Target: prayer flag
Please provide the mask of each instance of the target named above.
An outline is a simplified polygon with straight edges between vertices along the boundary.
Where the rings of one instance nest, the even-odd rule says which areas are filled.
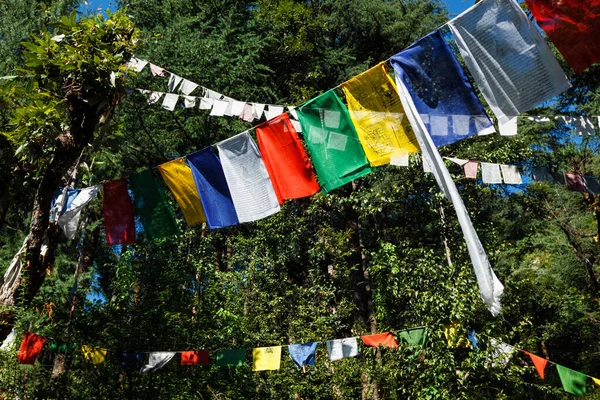
[[[556,184],[564,186],[566,185],[566,178],[564,173],[562,172],[553,172],[551,173],[552,177],[552,181]]]
[[[417,144],[397,94],[397,90],[393,81],[387,73],[385,63],[381,63],[376,66],[344,83],[342,87],[347,101],[349,113],[367,158],[372,166],[377,166],[387,164],[395,152],[401,150],[405,152],[413,153],[418,151]]]
[[[265,112],[267,120],[270,120],[278,116],[283,113],[285,107],[273,105],[268,105],[268,107],[266,111]]]
[[[308,147],[312,162],[315,168],[322,190],[327,193],[372,171],[345,107],[333,90],[329,91],[311,100],[297,110],[302,127],[302,132]]]
[[[492,163],[481,163],[482,177],[483,183],[488,184],[501,184],[503,183],[501,174],[500,165]]]
[[[182,158],[179,158],[157,166],[165,182],[173,194],[181,210],[188,225],[191,226],[206,221],[202,206],[195,184],[191,169],[187,166]]]
[[[600,194],[600,183],[596,177],[590,176],[583,176],[583,177],[588,194],[589,193],[593,195],[597,195]]]
[[[165,70],[162,68],[151,63],[150,64],[150,69],[153,76],[164,76],[164,74]]]
[[[75,344],[73,343],[69,343],[61,341],[56,340],[51,343],[49,347],[51,351],[52,351],[59,354],[65,354],[72,353],[75,348]]]
[[[65,213],[79,193],[80,191],[79,189],[63,188],[57,188],[51,203],[50,221],[56,221],[59,217]]]
[[[514,347],[508,344],[502,342],[496,339],[490,339],[489,346],[491,365],[494,368],[500,366],[504,368],[506,367],[515,349]]]
[[[271,181],[257,146],[247,131],[246,131],[217,144],[224,174],[228,185],[239,222],[249,222],[264,218],[280,211],[280,207]]]
[[[212,116],[223,116],[225,113],[229,104],[229,102],[218,100],[213,100],[212,110],[211,111],[209,115]]]
[[[214,100],[209,98],[201,98],[200,100],[199,109],[202,110],[207,110],[212,109]]]
[[[182,81],[184,79],[183,78],[171,73],[168,83],[168,91],[170,92],[174,92]]]
[[[20,347],[17,357],[20,364],[34,364],[45,342],[46,338],[35,334],[31,332],[25,332]]]
[[[270,347],[261,347],[253,349],[253,364],[252,371],[273,370],[277,370],[280,368],[281,358],[281,350],[282,346],[274,346]]]
[[[147,103],[150,105],[158,102],[162,97],[164,93],[160,92],[151,92],[149,95]]]
[[[143,60],[133,56],[128,63],[127,66],[128,67],[134,70],[138,73],[142,71],[144,67],[148,64],[148,61]]]
[[[358,355],[358,347],[356,338],[348,338],[344,339],[340,339],[330,340],[326,341],[326,344],[330,360],[332,361],[348,357],[354,357]]]
[[[439,31],[435,31],[417,41],[401,52],[393,56],[390,60],[398,79],[403,82],[435,145],[440,146],[447,145],[477,134],[487,134],[495,131],[492,123],[474,92],[464,71],[441,35]]]
[[[531,170],[532,176],[534,181],[541,182],[551,182],[552,180],[552,176],[549,172],[547,168],[543,167],[532,167]]]
[[[569,393],[581,396],[585,395],[586,389],[586,375],[577,371],[568,368],[558,364],[555,364],[564,390]]]
[[[471,329],[467,331],[467,338],[471,344],[473,348],[477,350],[478,348],[478,340],[476,336],[476,333],[474,329]]]
[[[399,346],[393,336],[390,332],[383,332],[385,333],[376,334],[361,336],[361,339],[364,345],[372,347],[380,347],[378,346],[395,348]]]
[[[5,338],[0,347],[0,351],[4,351],[8,350],[12,346],[15,341],[16,337],[15,331],[13,326],[9,334],[6,338]]]
[[[232,225],[238,224],[238,219],[232,199],[220,161],[212,147],[207,147],[186,156],[187,157],[202,204],[208,225],[212,229],[221,228]]]
[[[424,346],[426,341],[427,336],[427,332],[425,328],[414,328],[416,329],[401,330],[398,334],[400,338],[405,344],[415,346]]]
[[[516,1],[512,0],[499,1],[493,0],[483,0],[449,22],[449,26],[453,33],[462,56],[475,81],[492,110],[497,117],[500,124],[505,124],[512,118],[569,89],[571,85],[543,38]]]
[[[544,371],[546,366],[548,362],[548,360],[528,352],[525,352],[531,359],[541,379],[544,379]]]
[[[296,344],[288,345],[288,350],[290,357],[297,367],[302,367],[306,365],[310,366],[314,366],[315,359],[316,349],[318,342],[310,342],[305,344]]]
[[[184,95],[188,95],[192,93],[199,85],[193,82],[186,79],[183,79],[183,81],[181,85],[180,90]]]
[[[266,105],[264,104],[253,103],[252,105],[253,107],[253,113],[254,119],[261,119]]]
[[[143,354],[139,352],[122,352],[117,354],[117,359],[121,364],[122,368],[128,371],[135,370],[139,370],[142,365],[142,360]]]
[[[498,279],[492,269],[484,249],[474,228],[470,218],[454,182],[422,120],[410,95],[408,90],[401,79],[397,78],[397,85],[400,97],[424,157],[431,163],[433,173],[438,185],[446,198],[452,202],[456,212],[476,276],[481,296],[490,311],[495,317],[501,310],[500,298],[503,292],[504,287]]]
[[[235,349],[221,350],[217,351],[216,358],[216,365],[219,366],[237,366],[235,367],[243,366],[245,359],[246,348],[241,348],[239,349]]]
[[[244,110],[245,104],[244,102],[237,101],[233,101],[231,107],[231,113],[233,116],[240,117]]]
[[[581,73],[590,65],[600,60],[600,44],[597,40],[600,36],[600,0],[526,0],[526,4],[539,25],[545,32],[553,43],[576,73]]]
[[[451,161],[456,164],[460,166],[463,166],[469,162],[469,160],[465,160],[457,158],[449,157],[442,157],[445,159]]]
[[[99,191],[101,186],[97,185],[92,187],[85,188],[80,190],[77,196],[68,207],[68,208],[58,219],[57,224],[62,230],[67,239],[73,239],[78,230],[81,213],[91,200],[93,200]]]
[[[182,96],[184,99],[184,104],[186,108],[194,108],[196,104],[196,97],[192,96]]]
[[[463,167],[465,178],[472,179],[477,179],[478,169],[479,163],[475,161],[468,161]]]
[[[98,365],[104,363],[107,352],[107,349],[102,348],[98,348],[86,345],[83,345],[81,349],[85,360],[89,363],[94,365]]]
[[[164,96],[163,102],[162,104],[162,108],[167,110],[172,112],[175,108],[177,104],[179,97],[177,94],[166,93]]]
[[[209,365],[209,351],[182,351],[181,354],[181,362],[180,360],[181,365]]]
[[[149,360],[148,364],[143,366],[140,370],[140,374],[148,372],[152,372],[162,368],[173,358],[176,352],[151,352],[149,355]]]
[[[596,378],[592,378],[595,384],[599,386],[600,386],[600,379]]]
[[[443,326],[443,332],[445,337],[447,341],[448,347],[461,348],[470,348],[470,342],[467,338],[463,336],[458,332],[461,327],[459,322],[454,321]]]
[[[566,182],[568,190],[573,191],[584,193],[586,192],[586,188],[584,182],[580,174],[565,173]]]
[[[500,135],[503,136],[513,136],[517,135],[518,127],[518,120],[516,116],[511,118],[503,123],[499,123],[499,127]]]
[[[302,144],[287,114],[282,114],[256,127],[256,132],[259,148],[279,202],[279,204],[283,204],[284,200],[310,196],[318,191],[319,187],[310,162]]]
[[[245,121],[247,122],[251,122],[254,120],[253,109],[252,105],[245,102],[244,107],[242,113],[240,114],[240,118]]]
[[[522,184],[522,179],[517,166],[501,164],[500,167],[502,172],[503,180],[505,184],[511,184],[518,185]]]
[[[103,184],[103,199],[104,221],[107,245],[115,245],[119,244],[124,245],[135,243],[135,227],[133,207],[131,199],[128,192],[125,179],[120,179],[107,182]]]
[[[179,230],[171,208],[166,198],[164,191],[160,185],[159,180],[152,170],[147,170],[132,176],[130,180],[135,208],[146,233],[150,240],[178,234]]]

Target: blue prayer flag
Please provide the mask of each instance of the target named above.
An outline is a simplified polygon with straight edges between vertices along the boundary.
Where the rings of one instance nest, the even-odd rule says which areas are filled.
[[[476,134],[486,134],[494,132],[493,124],[476,95],[464,71],[438,30],[417,41],[404,50],[392,57],[390,61],[398,78],[404,83],[436,147],[450,144]]]
[[[219,159],[214,152],[212,147],[207,147],[187,156],[188,163],[189,163],[202,204],[208,225],[212,229],[225,227],[238,224],[238,219],[224,173]]]
[[[142,365],[142,359],[143,355],[139,352],[123,352],[117,354],[117,358],[120,362],[122,367],[126,370],[139,370]]]
[[[288,350],[291,358],[295,364],[299,367],[301,367],[305,365],[314,366],[315,356],[316,349],[318,342],[310,342],[305,344],[298,344],[288,345]]]

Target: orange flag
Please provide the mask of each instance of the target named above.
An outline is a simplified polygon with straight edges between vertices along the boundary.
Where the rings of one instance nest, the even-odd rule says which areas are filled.
[[[277,196],[279,204],[283,204],[283,200],[310,196],[317,192],[319,188],[312,166],[301,142],[287,114],[283,114],[260,125],[255,129],[261,154]]]
[[[385,347],[397,348],[398,344],[390,332],[385,332],[385,333],[362,336],[361,335],[361,339],[364,345],[374,347],[382,346]]]
[[[535,367],[541,378],[542,379],[544,379],[544,371],[546,366],[548,362],[549,361],[536,355],[532,354],[528,352],[524,352],[528,355],[529,355]]]

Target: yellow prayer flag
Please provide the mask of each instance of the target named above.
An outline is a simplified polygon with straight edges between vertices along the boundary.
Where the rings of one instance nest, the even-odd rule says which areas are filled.
[[[599,386],[600,386],[600,379],[596,378],[592,378],[595,384]]]
[[[262,347],[253,349],[253,371],[272,370],[277,370],[280,368],[281,358],[281,346],[274,346],[272,347]]]
[[[187,224],[191,226],[206,221],[206,219],[201,202],[195,183],[191,169],[185,163],[183,159],[179,158],[158,166],[158,168],[165,182],[173,194],[182,211]]]
[[[107,349],[101,348],[97,348],[87,345],[83,345],[81,349],[85,360],[89,363],[96,365],[102,364],[105,360],[106,355],[107,353]]]
[[[460,326],[459,322],[454,321],[450,323],[443,326],[443,331],[449,347],[453,347],[460,348],[458,347],[466,348],[470,348],[471,342],[464,336],[459,336],[458,330]]]
[[[373,167],[389,163],[392,156],[405,152],[412,153],[419,151],[418,144],[400,101],[396,85],[388,74],[384,63],[380,63],[364,73],[353,78],[342,85],[351,118],[368,160]]]

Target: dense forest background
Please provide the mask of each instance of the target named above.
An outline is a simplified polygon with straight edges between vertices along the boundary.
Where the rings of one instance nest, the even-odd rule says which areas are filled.
[[[96,367],[86,364],[78,351],[64,356],[44,351],[35,366],[18,365],[14,349],[0,353],[0,398],[27,398],[294,399],[561,399],[567,397],[553,368],[542,381],[526,356],[516,353],[506,367],[490,364],[489,338],[496,338],[589,375],[600,376],[599,241],[600,206],[596,197],[549,183],[531,183],[519,186],[488,185],[465,179],[460,167],[448,164],[496,273],[505,286],[502,315],[494,319],[482,302],[452,204],[443,198],[431,174],[424,173],[417,157],[409,167],[384,166],[367,176],[326,195],[286,202],[280,213],[260,221],[211,232],[201,226],[187,227],[181,215],[177,215],[182,234],[150,242],[141,230],[135,245],[111,248],[105,244],[101,200],[94,200],[86,211],[84,228],[73,241],[58,241],[52,259],[30,271],[13,303],[0,308],[2,340],[14,325],[18,344],[24,330],[80,345],[90,344],[111,349],[106,363]],[[124,49],[188,79],[242,101],[298,105],[395,54],[449,19],[442,3],[426,0],[358,1],[342,0],[296,1],[123,0],[124,15],[80,18],[91,31],[133,24],[138,43]],[[46,136],[36,137],[10,107],[12,97],[28,98],[37,87],[72,73],[59,64],[59,77],[28,75],[26,64],[22,42],[41,37],[47,27],[80,6],[74,0],[6,0],[0,3],[0,75],[30,76],[1,84],[0,102],[0,222],[0,274],[4,272],[33,225],[41,187],[52,172],[66,179],[75,173],[74,187],[83,187],[131,175],[230,137],[252,126],[236,119],[211,117],[196,108],[170,112],[148,104],[142,95],[120,96],[124,86],[166,91],[167,78],[152,77],[149,71],[121,76],[123,87],[98,87],[109,100],[110,119],[98,118],[98,126],[78,147],[76,162],[51,172],[60,155],[51,144],[61,135],[44,127],[64,105],[85,107],[71,90],[53,105],[28,124],[38,124]],[[428,326],[429,338],[423,350],[402,346],[396,350],[364,349],[359,357],[329,363],[324,345],[318,348],[315,367],[297,370],[284,350],[281,370],[256,373],[247,365],[236,369],[211,366],[181,367],[176,360],[157,373],[144,375],[122,369],[114,357],[117,352],[255,347],[317,341],[413,327]],[[528,167],[545,166],[554,170],[600,176],[597,135],[581,137],[559,120],[541,124],[521,119],[516,137],[482,136],[440,148],[441,155]],[[529,112],[533,115],[600,115],[599,66],[576,76],[563,64],[575,87],[550,104]],[[479,337],[479,350],[448,346],[442,327],[457,320],[460,336],[473,328]],[[47,29],[80,29],[69,18]],[[37,110],[46,99],[37,98],[23,109]],[[590,381],[587,399],[600,398]],[[20,152],[18,141],[32,143]]]

